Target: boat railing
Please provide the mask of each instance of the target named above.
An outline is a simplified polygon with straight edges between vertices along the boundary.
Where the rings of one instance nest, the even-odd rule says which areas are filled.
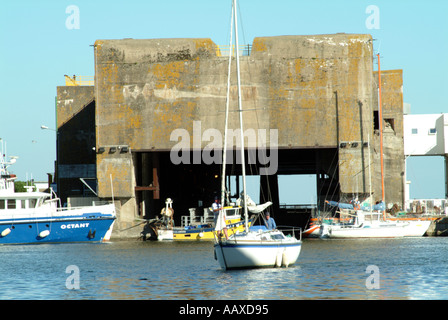
[[[113,203],[106,201],[94,201],[91,206],[90,205],[80,206],[75,206],[59,207],[58,206],[57,211],[68,211],[80,209],[84,209],[87,207],[91,207],[106,205],[111,204]]]
[[[212,223],[214,222],[214,213],[212,209],[208,207],[203,208],[203,215],[200,215],[197,213],[198,209],[196,208],[190,208],[189,211],[190,214],[188,215],[181,216],[181,226],[184,227],[194,225],[200,225]],[[240,218],[240,207],[224,207],[226,214],[226,220]]]
[[[285,236],[289,236],[294,237],[299,240],[302,240],[302,229],[301,227],[287,226],[277,226],[277,229],[282,232]]]

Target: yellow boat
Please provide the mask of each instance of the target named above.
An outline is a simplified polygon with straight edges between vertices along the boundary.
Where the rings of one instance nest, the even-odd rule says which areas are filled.
[[[146,225],[150,227],[149,232],[145,232],[144,238],[145,240],[149,239],[166,240],[183,240],[181,241],[190,240],[214,240],[215,236],[215,229],[214,222],[193,225],[193,224],[181,227],[170,227],[165,224],[155,223],[153,222]],[[228,206],[223,208],[226,213],[226,219],[227,231],[228,237],[238,231],[242,231],[245,229],[244,220],[241,215],[241,206],[236,206],[234,207]],[[253,217],[249,221],[249,228],[253,221]],[[146,236],[148,233],[150,237]]]
[[[158,236],[158,240],[214,240],[215,236],[215,229],[214,222],[196,225],[190,225],[183,227],[177,227],[162,229],[157,230]],[[226,211],[226,220],[228,237],[238,231],[243,231],[245,227],[244,224],[244,220],[241,216],[241,207],[228,207],[230,206],[222,208]],[[249,228],[252,222],[252,218],[249,221]]]

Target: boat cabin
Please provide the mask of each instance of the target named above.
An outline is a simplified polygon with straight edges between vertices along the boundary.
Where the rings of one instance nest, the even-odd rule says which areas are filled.
[[[0,195],[0,210],[12,210],[35,209],[44,206],[50,205],[49,201],[50,199],[50,194],[46,193],[36,192],[26,192],[22,193],[17,193],[4,195]]]

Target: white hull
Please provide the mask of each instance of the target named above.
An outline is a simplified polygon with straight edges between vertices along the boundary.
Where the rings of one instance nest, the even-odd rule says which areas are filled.
[[[353,226],[331,225],[322,225],[321,230],[321,237],[334,238],[391,238],[404,237],[406,232],[406,225],[398,226],[400,225],[380,226],[369,225],[363,226]]]
[[[157,231],[158,235],[157,240],[161,241],[166,240],[173,240],[174,238],[174,234],[173,230],[165,229],[160,229]]]
[[[110,227],[106,233],[102,241],[105,242],[110,241],[111,236],[112,234],[115,221],[113,221]]]
[[[396,222],[386,223],[382,225],[366,225],[362,227],[335,225],[322,225],[320,231],[320,236],[330,238],[376,238],[411,237],[420,237],[424,236],[432,221],[398,221]]]
[[[406,224],[405,231],[405,237],[419,237],[424,236],[429,227],[431,223],[431,221],[422,220],[422,221],[418,220],[414,221],[415,220],[412,220],[408,221],[397,221],[397,225]]]
[[[259,268],[266,267],[286,267],[295,263],[298,259],[301,249],[301,241],[293,237],[289,238],[284,236],[281,232],[276,231],[275,235],[281,235],[282,239],[276,239],[272,240],[267,238],[263,240],[259,237],[260,233],[253,232],[249,232],[249,234],[239,235],[221,243],[216,243],[214,247],[215,251],[215,257],[223,269]]]

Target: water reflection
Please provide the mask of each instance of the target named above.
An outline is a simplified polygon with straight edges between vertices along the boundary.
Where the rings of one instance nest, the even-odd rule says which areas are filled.
[[[448,261],[445,238],[420,238],[413,239],[361,240],[318,240],[304,241],[301,256],[298,263],[288,268],[223,271],[213,257],[212,243],[175,243],[119,241],[104,245],[78,244],[0,247],[2,257],[0,287],[0,299],[198,299],[249,299],[253,300],[264,299],[284,300],[299,299],[448,299],[448,272],[445,267]],[[80,290],[68,290],[65,286],[67,275],[64,271],[68,265],[77,265],[80,270]],[[380,289],[370,289],[366,288],[366,268],[370,265],[376,265],[379,271]]]

